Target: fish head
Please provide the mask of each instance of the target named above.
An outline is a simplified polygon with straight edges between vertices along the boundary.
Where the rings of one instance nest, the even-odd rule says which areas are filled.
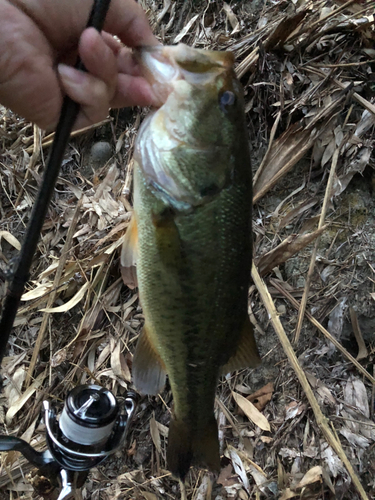
[[[230,52],[206,51],[189,47],[183,44],[172,46],[154,46],[137,49],[136,55],[144,75],[151,85],[160,103],[160,107],[148,117],[139,134],[136,146],[136,156],[147,179],[161,192],[168,196],[172,204],[189,207],[204,203],[213,195],[221,190],[230,180],[233,168],[233,159],[236,154],[244,131],[244,108],[241,86],[235,77],[233,66],[235,56]]]

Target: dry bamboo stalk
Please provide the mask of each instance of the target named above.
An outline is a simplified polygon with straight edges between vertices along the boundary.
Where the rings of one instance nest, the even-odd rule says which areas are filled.
[[[320,25],[323,25],[326,21],[332,17],[336,16],[339,13],[346,9],[351,5],[357,2],[359,0],[349,0],[348,2],[334,10],[329,13],[321,18],[317,21],[311,24],[312,25],[308,28],[311,30]]]
[[[318,249],[320,243],[321,235],[319,235],[316,240],[311,257],[310,264],[306,279],[306,282],[302,299],[300,308],[298,313],[298,317],[294,340],[294,343],[297,344],[299,340],[303,318],[305,313],[308,295],[310,288],[311,281],[315,266],[316,257]],[[318,226],[318,229],[322,228],[325,223],[325,219],[328,207],[328,203],[331,196],[332,189],[339,155],[340,147],[337,147],[333,155],[330,173],[326,188],[326,190],[322,208]]]
[[[284,330],[271,296],[266,286],[260,276],[256,267],[252,265],[252,277],[255,285],[260,295],[271,320],[273,326],[283,347],[285,353],[300,382],[300,383],[314,413],[317,424],[325,437],[326,441],[333,449],[345,466],[360,496],[364,500],[369,500],[369,499],[359,479],[344,451],[340,442],[329,427],[328,420],[323,414],[303,370],[300,365],[292,346]]]
[[[50,295],[47,304],[47,308],[52,307],[56,297],[57,292],[71,246],[72,241],[76,228],[80,212],[82,201],[79,200],[76,207],[67,235],[56,272],[53,285],[53,290]],[[50,313],[45,312],[42,321],[41,325],[35,345],[26,378],[25,385],[26,389],[28,387],[31,381],[37,360],[49,321]]]
[[[71,133],[70,138],[73,138],[86,132],[97,128],[107,123],[111,122],[111,118],[106,118],[106,119],[99,122],[74,131]],[[55,133],[53,132],[44,138],[41,145],[41,148],[45,148],[51,145],[54,139]],[[32,145],[25,149],[28,153],[32,152],[34,146]]]
[[[375,59],[370,59],[365,61],[350,63],[326,64],[322,63],[318,65],[311,65],[314,67],[321,68],[319,67],[334,68],[356,67],[363,65],[370,64],[375,62]]]
[[[264,166],[270,155],[270,154],[279,122],[281,117],[281,109],[277,114],[277,115],[271,130],[269,142],[267,150],[263,158],[261,163],[256,172],[253,179],[253,183],[254,185],[262,172],[264,168]]]
[[[25,188],[26,182],[30,177],[30,173],[34,168],[37,162],[40,157],[41,147],[41,131],[38,126],[34,124],[33,127],[33,144],[28,148],[32,153],[26,172],[25,176],[21,185],[21,187],[16,200],[15,204],[16,208],[20,203]]]
[[[259,58],[259,47],[256,47],[236,68],[236,74],[239,79],[247,72],[249,68],[257,62]]]
[[[356,92],[353,92],[352,97],[354,99],[362,106],[370,112],[375,115],[375,105],[371,103],[371,102],[364,98]],[[306,70],[311,72],[320,76],[327,77],[327,74],[313,66],[305,66]],[[348,81],[346,84],[335,78],[333,78],[333,82],[339,87],[344,90],[351,84]]]
[[[310,313],[306,311],[305,314],[311,323],[320,330],[327,339],[334,344],[347,359],[356,366],[356,367],[373,385],[375,388],[375,377],[371,376],[369,372],[342,346],[320,323],[320,322],[313,317]],[[300,309],[300,305],[296,299],[286,290],[278,284],[278,283],[271,279],[271,284],[287,298],[294,307],[298,310]]]
[[[187,500],[187,497],[185,485],[183,481],[179,480],[180,489],[181,495],[181,500]]]
[[[354,99],[360,104],[373,114],[375,114],[375,105],[371,103],[371,102],[364,98],[356,92],[355,91],[352,95],[353,99]],[[340,88],[344,89],[350,84],[345,84],[336,79],[334,79],[335,84],[339,86]]]

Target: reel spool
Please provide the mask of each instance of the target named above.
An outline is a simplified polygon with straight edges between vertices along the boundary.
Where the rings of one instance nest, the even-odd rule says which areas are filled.
[[[87,470],[97,465],[122,446],[126,435],[127,424],[134,412],[136,399],[135,393],[128,392],[124,402],[124,411],[120,412],[119,404],[113,394],[108,390],[96,385],[83,385],[75,388],[68,395],[59,420],[48,402],[44,400],[44,416],[47,441],[51,454],[61,467],[73,471],[82,471]]]

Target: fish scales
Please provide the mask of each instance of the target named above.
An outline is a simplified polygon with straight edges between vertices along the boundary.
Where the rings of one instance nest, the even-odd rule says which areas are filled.
[[[145,326],[137,345],[133,365],[134,386],[144,393],[157,393],[164,386],[165,372],[169,376],[174,402],[167,456],[168,466],[175,475],[183,479],[192,463],[218,470],[220,465],[217,427],[213,413],[216,387],[225,365],[231,369],[258,364],[259,358],[248,318],[247,307],[251,262],[251,170],[241,90],[234,76],[232,56],[227,53],[206,52],[189,48],[181,44],[175,47],[160,47],[150,51],[159,63],[175,65],[175,77],[163,82],[162,77],[152,66],[145,48],[139,57],[152,84],[170,86],[162,101],[162,106],[144,123],[137,139],[134,169],[134,210],[133,225],[137,230],[137,274],[140,299],[145,318]],[[124,264],[127,248],[125,244],[122,260]]]
[[[247,304],[247,293],[239,294],[237,288],[247,292],[250,260],[249,221],[248,198],[241,182],[238,188],[231,186],[210,203],[199,208],[192,214],[174,218],[179,240],[175,255],[172,250],[166,258],[160,259],[157,228],[149,223],[159,204],[161,212],[164,208],[146,186],[139,168],[135,170],[136,182],[139,186],[139,197],[144,200],[137,209],[137,219],[139,235],[139,257],[137,270],[142,304],[146,321],[150,328],[150,335],[159,352],[163,352],[164,361],[174,390],[175,412],[177,416],[185,398],[189,398],[186,404],[198,419],[201,412],[199,405],[192,405],[191,391],[177,391],[177,387],[191,387],[186,378],[205,380],[208,373],[214,373],[214,387],[216,384],[219,368],[226,363],[236,347],[235,339],[228,337],[228,332],[239,331],[245,320]],[[210,395],[209,404],[212,412],[212,400],[215,391],[211,387],[206,390]],[[241,196],[248,203],[238,203]],[[184,368],[190,363],[195,366],[190,369]],[[158,335],[158,331],[163,331],[163,336]],[[212,266],[213,258],[218,262]]]

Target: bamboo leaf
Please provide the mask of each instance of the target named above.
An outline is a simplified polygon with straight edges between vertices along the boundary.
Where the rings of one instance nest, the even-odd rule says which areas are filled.
[[[270,425],[267,419],[251,402],[241,395],[237,393],[232,392],[234,398],[237,404],[249,419],[264,431],[270,431]]]

